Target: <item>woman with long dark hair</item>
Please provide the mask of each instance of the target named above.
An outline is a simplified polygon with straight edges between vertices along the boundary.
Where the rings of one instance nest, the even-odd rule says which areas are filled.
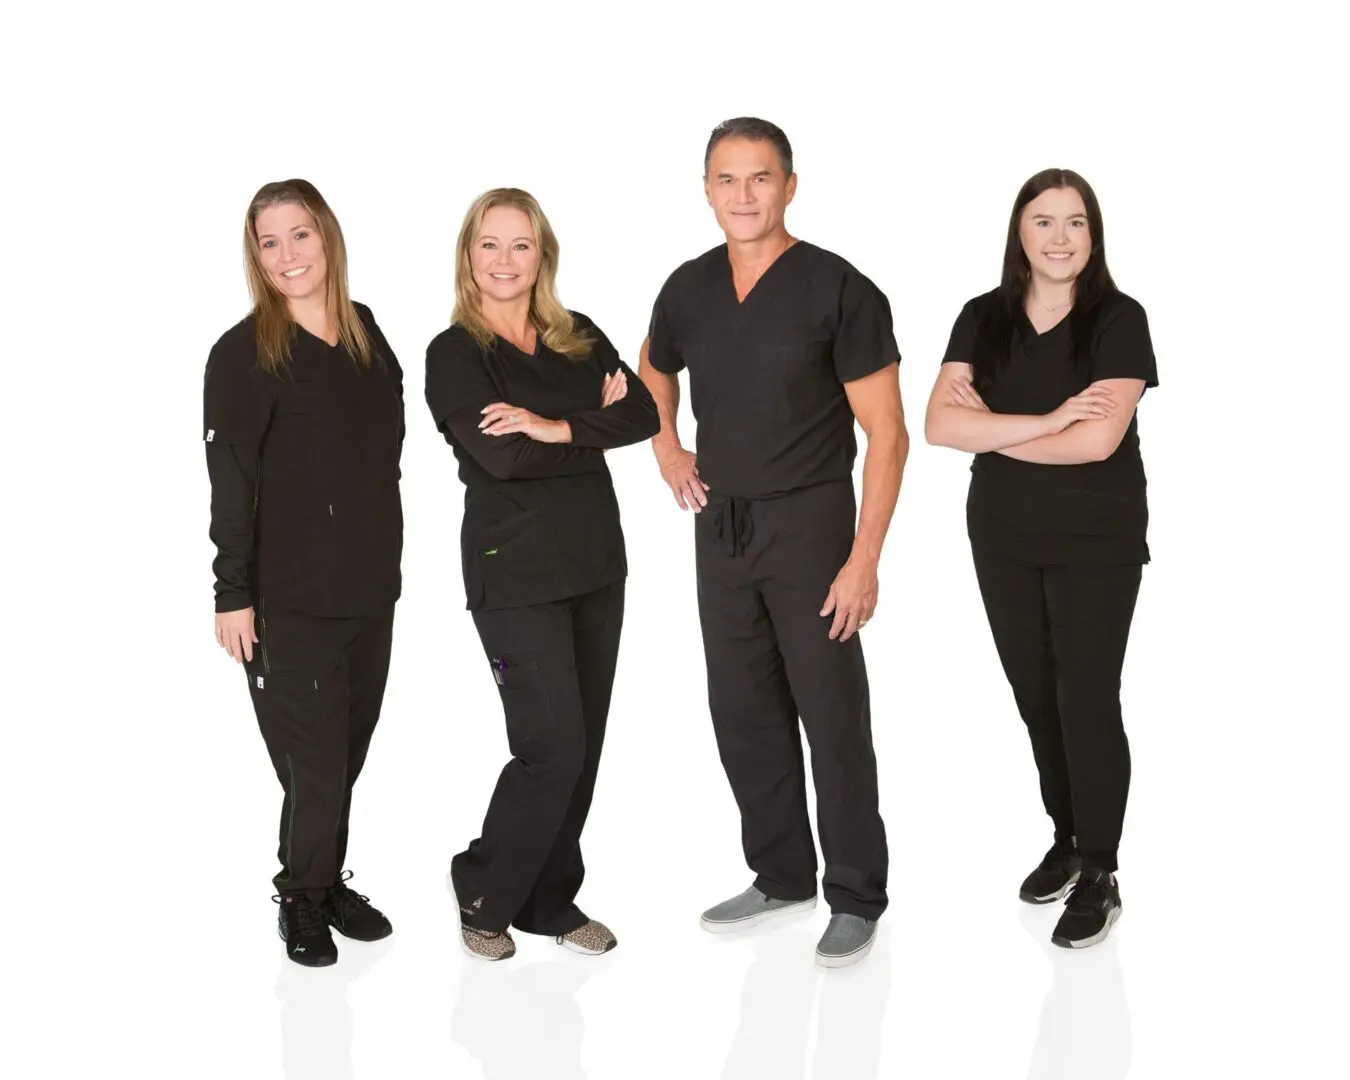
[[[660,429],[652,397],[591,319],[563,307],[554,293],[560,245],[535,199],[519,189],[494,189],[476,200],[465,217],[457,245],[456,300],[451,327],[431,341],[426,360],[426,395],[435,423],[455,453],[466,492],[461,537],[466,597],[503,705],[512,758],[501,772],[479,836],[452,861],[450,881],[457,898],[464,949],[481,960],[505,960],[516,952],[509,928],[551,937],[573,951],[600,955],[616,946],[614,934],[575,905],[585,872],[579,844],[597,774],[618,655],[627,567],[618,507],[603,451],[649,439]]]
[[[399,597],[402,536],[399,462],[403,436],[402,370],[368,308],[349,299],[344,238],[333,212],[312,183],[296,179],[264,185],[250,201],[244,225],[244,254],[253,306],[251,313],[222,336],[210,352],[205,378],[203,434],[212,493],[210,536],[215,545],[215,639],[246,670],[255,713],[284,794],[280,822],[279,931],[291,960],[310,967],[332,964],[338,958],[329,925],[351,939],[374,940],[392,933],[390,921],[346,884],[345,859],[352,792],[379,716],[388,671],[395,600]]]
[[[977,576],[997,650],[1031,740],[1045,809],[1055,825],[1054,844],[1019,892],[1028,903],[1048,903],[1070,894],[1051,939],[1062,947],[1081,948],[1104,940],[1122,910],[1115,874],[1130,773],[1129,750],[1120,712],[1120,678],[1143,565],[1148,562],[1146,485],[1135,415],[1144,388],[1158,384],[1145,309],[1115,287],[1107,266],[1101,211],[1091,187],[1075,172],[1051,168],[1028,179],[1014,201],[999,288],[967,302],[956,321],[927,410],[925,429],[928,442],[975,453],[966,516]]]

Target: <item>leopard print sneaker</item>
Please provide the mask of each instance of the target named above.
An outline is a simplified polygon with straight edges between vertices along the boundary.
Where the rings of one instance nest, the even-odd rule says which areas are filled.
[[[461,938],[463,947],[469,955],[488,961],[497,961],[510,959],[516,952],[516,947],[509,931],[493,932],[479,931],[461,924]]]
[[[601,955],[615,948],[618,943],[613,933],[602,923],[591,920],[582,926],[556,939],[557,943],[573,951],[588,955]]]
[[[496,932],[478,930],[465,924],[463,916],[467,911],[457,907],[463,948],[471,956],[488,961],[498,961],[510,959],[516,952],[516,946],[508,930]],[[481,906],[482,900],[480,897],[472,906],[475,911]]]

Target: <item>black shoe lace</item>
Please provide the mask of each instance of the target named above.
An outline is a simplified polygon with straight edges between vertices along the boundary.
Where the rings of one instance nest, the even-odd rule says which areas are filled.
[[[1105,907],[1109,897],[1108,885],[1110,880],[1109,876],[1097,876],[1083,873],[1074,884],[1066,902],[1066,907],[1100,911]]]
[[[319,905],[303,894],[297,894],[292,901],[286,902],[282,896],[273,896],[274,901],[283,905],[287,918],[287,927],[294,936],[305,937],[322,936],[328,934],[327,921]]]
[[[339,880],[329,891],[330,900],[335,910],[342,916],[347,916],[373,910],[369,903],[369,898],[352,890],[346,883],[353,876],[353,872],[349,870],[343,872]]]

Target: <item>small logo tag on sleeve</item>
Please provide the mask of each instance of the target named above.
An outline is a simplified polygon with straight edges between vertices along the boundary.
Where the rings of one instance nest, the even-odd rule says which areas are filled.
[[[214,429],[208,429],[205,440],[207,442],[213,442],[215,432]]]
[[[264,676],[256,676],[256,687],[260,690],[264,688]]]

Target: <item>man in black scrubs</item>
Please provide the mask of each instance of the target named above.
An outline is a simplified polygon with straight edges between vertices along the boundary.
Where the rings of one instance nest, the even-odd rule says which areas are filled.
[[[897,499],[908,446],[898,380],[898,356],[887,299],[869,280],[838,256],[788,235],[782,217],[797,188],[790,145],[781,129],[761,119],[726,120],[713,131],[705,158],[705,192],[727,241],[672,273],[655,304],[639,371],[661,410],[662,429],[652,442],[663,475],[681,508],[693,509],[699,603],[712,717],[720,754],[740,810],[745,857],[756,878],[750,889],[704,912],[701,925],[711,933],[736,930],[815,905],[817,862],[807,811],[799,719],[810,743],[830,923],[816,950],[823,967],[844,967],[865,957],[886,904],[887,846],[879,808],[866,672],[858,632],[876,608],[878,559]],[[697,432],[697,453],[684,451],[677,436],[678,372],[688,367]],[[867,435],[862,507],[855,536],[855,417]]]

